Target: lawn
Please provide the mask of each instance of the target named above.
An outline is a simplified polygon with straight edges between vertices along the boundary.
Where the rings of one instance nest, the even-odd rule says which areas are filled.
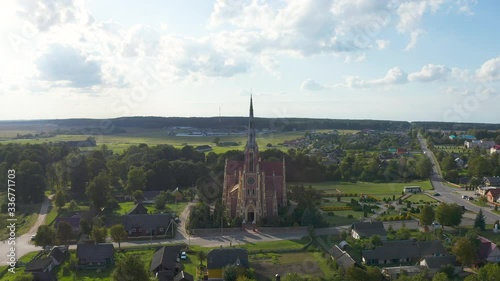
[[[162,210],[157,210],[154,206],[153,204],[144,204],[144,205],[148,210],[149,212],[156,213],[164,212],[167,213],[174,213],[178,215],[184,210],[188,203],[189,202],[180,202],[176,203],[166,204],[166,208]],[[120,215],[124,215],[128,213],[135,206],[134,202],[121,202],[119,203],[120,209],[121,210],[117,211]]]
[[[414,194],[404,200],[405,202],[408,201],[414,203],[427,203],[425,202],[431,203],[435,203],[439,201],[425,194],[421,193],[418,194]]]
[[[40,211],[41,203],[31,204],[22,204],[18,203],[20,204],[16,204],[16,220],[17,218],[16,227],[16,234],[19,236],[28,232],[36,220]],[[8,220],[7,222],[8,214],[3,212],[0,216],[0,229],[3,229],[0,232],[0,240],[4,240],[8,238],[8,228],[7,230]],[[3,198],[2,202],[5,202],[5,196],[0,196],[0,198]]]
[[[392,195],[398,196],[401,195],[404,186],[420,186],[424,190],[431,190],[432,188],[430,181],[417,181],[419,182],[399,183],[382,183],[360,182],[355,183],[345,182],[331,182],[309,183],[288,183],[289,186],[298,184],[306,186],[311,186],[315,189],[321,190],[328,194],[338,194],[339,192],[346,193],[352,193],[372,195],[378,199],[382,199],[385,197],[392,197]]]

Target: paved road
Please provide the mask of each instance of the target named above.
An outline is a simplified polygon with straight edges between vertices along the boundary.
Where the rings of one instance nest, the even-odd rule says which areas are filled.
[[[440,196],[434,198],[441,201],[449,203],[455,203],[459,205],[463,206],[469,211],[476,213],[482,208],[484,214],[486,218],[486,223],[490,223],[493,224],[496,220],[500,220],[500,215],[491,212],[491,207],[480,207],[471,203],[467,200],[461,198],[461,194],[458,189],[449,187],[445,184],[443,178],[439,175],[437,167],[438,163],[436,163],[435,158],[432,151],[428,149],[426,142],[421,135],[417,135],[422,149],[425,155],[430,158],[433,165],[433,171],[430,179],[435,190]]]
[[[32,251],[40,250],[43,248],[34,246],[31,242],[31,236],[36,234],[39,226],[44,224],[48,211],[50,204],[50,200],[46,197],[42,204],[40,212],[37,219],[34,224],[27,233],[15,238],[16,257],[19,258],[25,254]],[[9,245],[6,241],[2,241],[0,245],[0,265],[5,265],[8,261],[7,255],[9,252],[9,248],[15,245]]]

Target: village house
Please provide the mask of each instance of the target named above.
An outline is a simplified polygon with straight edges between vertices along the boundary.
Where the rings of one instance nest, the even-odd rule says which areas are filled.
[[[402,275],[406,275],[410,277],[419,274],[424,269],[420,266],[397,266],[393,267],[385,267],[381,269],[381,273],[389,280],[397,280]]]
[[[123,224],[125,229],[130,236],[149,236],[166,235],[168,231],[172,231],[173,225],[173,218],[171,214],[130,214],[123,216]]]
[[[500,189],[490,189],[486,191],[485,196],[486,196],[489,203],[496,203],[500,196]]]
[[[441,270],[443,266],[452,265],[454,270],[453,273],[455,275],[463,271],[463,266],[457,263],[456,256],[454,255],[450,255],[446,256],[437,256],[427,257],[423,259],[419,262],[420,266],[421,266],[427,269],[428,271],[429,276],[433,276]]]
[[[218,278],[218,279],[222,278],[222,270],[225,266],[230,265],[235,265],[237,268],[238,276],[244,275],[249,267],[248,255],[247,251],[243,249],[233,248],[223,248],[219,249],[213,249],[207,253],[207,260],[208,278],[211,279]]]
[[[77,268],[85,269],[104,268],[112,266],[114,263],[114,248],[113,244],[107,243],[101,244],[77,244],[76,255],[78,261]]]
[[[148,214],[148,209],[141,203],[139,203],[135,205],[133,209],[128,212],[127,215],[142,214]]]
[[[72,231],[74,235],[78,235],[80,232],[80,224],[81,218],[79,214],[77,212],[76,214],[70,217],[59,217],[55,219],[55,228],[57,229],[58,226],[60,222],[66,222],[71,225]]]
[[[476,265],[483,265],[489,262],[496,263],[500,262],[500,250],[495,243],[481,236],[478,236],[479,244],[480,242],[477,255],[477,260]]]
[[[162,281],[172,281],[178,274],[182,272],[183,266],[180,262],[179,258],[182,248],[181,246],[164,246],[157,250],[154,254],[151,263],[150,268],[150,272],[154,273],[157,278]]]
[[[464,146],[469,149],[471,148],[478,147],[482,149],[488,149],[488,151],[491,147],[495,146],[495,141],[477,140],[467,140],[465,141],[464,142]]]
[[[330,251],[330,255],[331,259],[335,261],[339,267],[345,270],[351,267],[356,265],[356,261],[345,251],[342,250],[339,246],[335,245]]]
[[[500,187],[500,177],[496,176],[494,177],[483,177],[483,182],[486,186],[491,187]]]
[[[494,146],[490,148],[490,154],[499,153],[500,153],[500,145],[494,145]]]
[[[354,239],[368,238],[374,235],[379,235],[382,240],[386,240],[387,234],[387,233],[382,222],[376,221],[372,221],[368,222],[357,222],[352,224],[351,235]]]
[[[404,194],[412,194],[421,193],[422,191],[421,187],[419,186],[405,186],[403,189]]]
[[[440,240],[428,241],[418,241],[410,239],[412,240],[409,240],[384,241],[382,246],[371,250],[366,250],[362,251],[362,262],[368,265],[404,264],[415,263],[421,259],[426,257],[448,255],[443,245]]]

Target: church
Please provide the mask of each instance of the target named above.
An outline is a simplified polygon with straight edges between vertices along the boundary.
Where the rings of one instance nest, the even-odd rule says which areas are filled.
[[[278,208],[287,205],[285,174],[285,160],[281,161],[261,161],[259,154],[259,149],[256,140],[256,133],[254,117],[252,97],[250,99],[250,111],[249,116],[248,135],[244,155],[244,161],[228,161],[226,158],[224,173],[223,193],[222,202],[226,209],[227,216],[232,218],[241,217],[244,223],[256,223],[259,219],[278,215]]]

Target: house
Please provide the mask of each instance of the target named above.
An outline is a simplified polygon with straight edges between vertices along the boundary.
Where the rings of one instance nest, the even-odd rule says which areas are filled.
[[[64,221],[71,225],[72,230],[73,234],[78,235],[80,232],[80,224],[81,218],[77,212],[76,214],[70,217],[59,217],[55,219],[55,228],[57,229],[58,226],[60,222]]]
[[[194,277],[188,273],[182,271],[176,275],[173,280],[174,281],[194,281]]]
[[[382,240],[386,240],[387,233],[382,222],[376,221],[372,222],[372,221],[368,222],[357,222],[352,224],[351,235],[354,239],[359,239],[373,236],[374,235],[379,235]]]
[[[53,272],[32,272],[34,278],[33,281],[56,281],[58,280],[56,274]]]
[[[235,265],[237,268],[238,275],[243,275],[249,267],[248,254],[247,250],[236,248],[223,248],[219,249],[214,249],[208,252],[207,256],[207,260],[208,278],[222,278],[222,270],[225,266],[230,265]]]
[[[397,148],[396,153],[398,155],[408,154],[408,150],[403,148]]]
[[[195,149],[197,152],[207,152],[212,150],[212,147],[208,145],[199,145],[201,146],[196,146]]]
[[[489,203],[496,203],[500,196],[500,189],[488,189],[490,190],[486,191],[485,196],[486,196]]]
[[[477,140],[467,140],[465,141],[464,142],[464,146],[469,149],[471,148],[478,147],[482,149],[488,149],[488,151],[491,147],[495,146],[495,141]]]
[[[128,215],[137,214],[148,214],[148,209],[141,203],[139,203],[135,205],[134,208],[127,213]]]
[[[394,241],[384,241],[382,246],[371,250],[366,250],[362,251],[362,260],[364,264],[371,265],[401,264],[410,263],[416,263],[422,258],[432,256],[448,255],[443,245],[440,240],[428,241],[404,240],[396,240]]]
[[[386,267],[382,268],[381,273],[389,280],[397,280],[402,275],[406,275],[410,277],[419,274],[424,269],[420,266],[398,266],[394,267]]]
[[[156,251],[153,256],[150,267],[150,272],[153,272],[159,280],[172,281],[176,275],[182,271],[183,266],[180,262],[179,258],[182,248],[181,246],[164,246]]]
[[[494,146],[490,148],[490,154],[496,153],[500,153],[500,145],[494,145]]]
[[[491,189],[494,189],[494,187],[484,186],[478,186],[476,189],[476,194],[481,196],[485,196],[487,191]]]
[[[175,198],[176,202],[181,201],[183,198],[184,197],[182,193],[177,186],[172,192],[172,193]]]
[[[453,274],[455,275],[463,271],[463,267],[457,263],[455,255],[450,255],[446,256],[437,256],[427,257],[423,259],[419,262],[419,265],[425,268],[427,268],[430,276],[433,276],[441,270],[443,266],[451,265],[454,269]]]
[[[128,215],[123,215],[123,224],[125,229],[130,236],[148,236],[165,235],[168,231],[172,231],[172,225],[173,219],[171,214],[132,214]]]
[[[494,177],[483,177],[483,182],[486,186],[493,187],[500,187],[500,177],[496,176]]]
[[[44,258],[36,259],[27,264],[25,268],[25,272],[32,272],[30,273],[39,272],[51,272],[53,268],[53,260],[51,257],[48,257]]]
[[[335,245],[331,250],[330,252],[330,256],[332,260],[336,261],[337,265],[345,270],[352,266],[356,266],[356,263],[352,258],[347,252],[342,250],[339,246]]]
[[[495,243],[481,236],[477,236],[480,243],[478,250],[477,257],[477,263],[478,265],[488,263],[486,262],[491,262],[496,263],[500,262],[500,250]]]
[[[155,198],[161,194],[159,193],[163,192],[159,190],[155,191],[151,191],[150,190],[146,191],[143,191],[144,202],[150,203],[154,203]]]
[[[454,159],[454,163],[455,162],[457,166],[462,167],[465,165],[465,161],[462,159],[458,157]]]
[[[85,269],[96,268],[103,268],[108,267],[114,264],[114,248],[113,244],[107,243],[101,244],[77,244],[76,255],[78,262],[77,267]]]
[[[403,189],[404,194],[406,194],[413,193],[411,194],[421,193],[422,191],[421,187],[419,186],[405,186]]]
[[[68,248],[65,246],[54,246],[51,250],[48,256],[52,258],[53,260],[53,264],[56,265],[60,265],[64,260],[68,254]]]

